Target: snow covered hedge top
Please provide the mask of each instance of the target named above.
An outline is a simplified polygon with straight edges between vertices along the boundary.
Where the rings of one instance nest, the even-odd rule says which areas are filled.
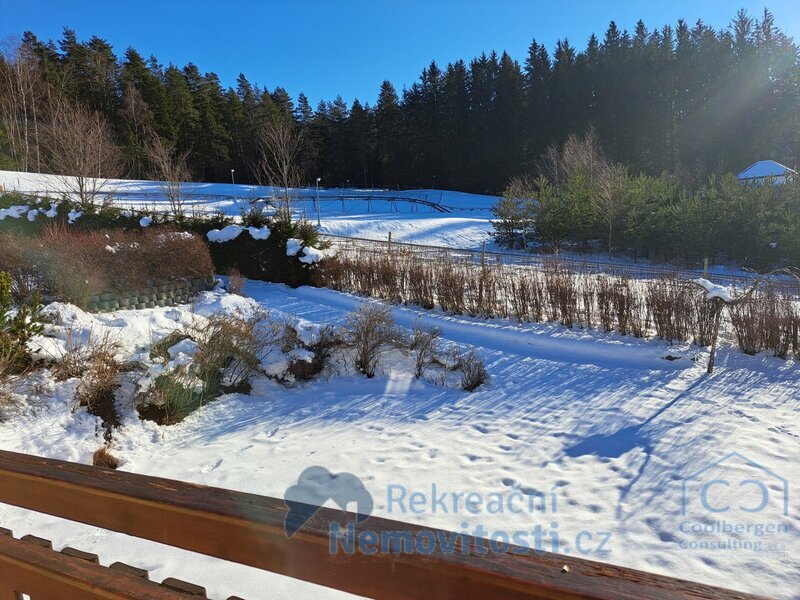
[[[222,229],[211,229],[207,234],[207,239],[213,243],[223,243],[231,241],[239,237],[243,232],[247,231],[254,240],[266,240],[270,237],[271,231],[266,225],[260,228],[252,227],[246,227],[236,224],[227,226]],[[312,264],[318,262],[325,257],[325,253],[320,249],[310,246],[304,246],[305,242],[301,239],[297,238],[289,238],[286,242],[286,256],[290,257],[299,256],[299,261],[305,264]]]
[[[238,225],[229,225],[221,229],[212,229],[207,233],[207,237],[210,242],[219,243],[227,242],[237,238],[244,230],[248,231],[252,238],[256,240],[264,240],[268,239],[271,233],[270,229],[265,226],[260,228],[252,227],[245,227]]]

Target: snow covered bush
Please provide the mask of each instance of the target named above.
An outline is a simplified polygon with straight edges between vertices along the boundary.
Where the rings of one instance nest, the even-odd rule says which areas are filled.
[[[321,371],[332,351],[340,345],[338,335],[328,328],[316,328],[302,322],[274,318],[265,311],[255,310],[248,312],[219,312],[198,318],[151,344],[150,357],[155,361],[137,399],[141,417],[165,424],[177,423],[195,410],[225,393],[249,393],[251,380],[264,375],[287,385],[313,377]]]
[[[221,229],[203,229],[202,224],[197,229],[203,232],[209,242],[209,248],[216,270],[223,273],[235,268],[245,277],[279,283],[284,283],[293,287],[310,284],[312,273],[323,256],[315,227],[306,221],[297,221],[280,215],[259,227],[228,224]]]

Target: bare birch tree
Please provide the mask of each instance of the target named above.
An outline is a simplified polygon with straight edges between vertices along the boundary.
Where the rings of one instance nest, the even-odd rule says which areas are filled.
[[[111,179],[121,175],[121,152],[116,144],[110,125],[100,114],[78,105],[61,104],[54,112],[47,141],[48,157],[50,171],[59,179],[66,191],[76,197],[83,209],[89,209],[94,206],[99,195],[104,194],[103,203],[107,203],[111,191]]]
[[[615,233],[626,211],[629,193],[627,168],[620,164],[610,164],[597,174],[594,184],[594,191],[591,197],[591,204],[599,221],[603,223],[607,229],[609,256],[613,253],[614,247]]]
[[[150,175],[157,183],[161,192],[169,202],[171,214],[179,224],[185,219],[184,195],[184,188],[183,184],[191,179],[191,171],[188,164],[188,158],[191,151],[178,152],[174,144],[160,137],[152,131],[148,133],[145,149],[150,163]]]
[[[39,121],[42,110],[42,94],[37,94],[37,90],[42,84],[38,62],[17,40],[9,39],[0,44],[0,121],[7,134],[12,157],[22,171],[36,170],[41,173],[41,154],[39,140]]]
[[[257,136],[259,151],[259,156],[252,168],[255,176],[260,185],[270,185],[283,188],[284,198],[283,210],[290,212],[290,189],[301,184],[303,175],[300,158],[305,145],[305,136],[304,131],[296,126],[294,122],[286,119],[273,119],[262,127]]]
[[[539,172],[545,176],[557,190],[568,181],[574,175],[580,172],[584,173],[592,183],[608,169],[608,162],[603,153],[596,134],[592,128],[582,136],[570,134],[562,146],[555,145],[548,147],[541,157],[538,163]]]

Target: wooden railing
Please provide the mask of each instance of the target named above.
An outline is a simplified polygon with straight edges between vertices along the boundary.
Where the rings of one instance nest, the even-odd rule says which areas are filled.
[[[0,450],[0,502],[231,561],[367,597],[384,598],[518,598],[575,599],[579,598],[642,599],[754,598],[746,594],[602,563],[547,553],[436,553],[428,555],[392,553],[329,553],[329,522],[345,523],[354,521],[351,513],[322,508],[290,539],[284,532],[285,503],[279,499],[13,453]],[[25,592],[34,600],[80,600],[98,597],[124,599],[186,598],[186,594],[146,580],[124,570],[109,569],[74,551],[58,553],[42,545],[0,534],[0,600],[13,600]],[[418,533],[423,527],[371,516],[356,526],[356,530]],[[469,548],[477,548],[475,538],[469,538]]]

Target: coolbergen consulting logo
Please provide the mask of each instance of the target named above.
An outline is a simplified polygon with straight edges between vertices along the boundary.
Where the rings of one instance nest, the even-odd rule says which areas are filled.
[[[405,529],[370,528],[369,518],[374,506],[373,497],[359,478],[351,473],[333,473],[320,465],[304,470],[296,483],[287,489],[284,499],[288,509],[285,520],[286,535],[290,538],[306,525],[325,503],[330,501],[343,510],[354,504],[356,511],[346,516],[340,514],[326,523],[330,553],[395,554],[513,553],[520,554],[547,552],[605,557],[611,553],[611,531],[583,530],[566,540],[559,530],[557,485],[552,486],[548,492],[514,490],[502,492],[466,491],[449,491],[433,483],[424,488],[410,488],[401,484],[389,484],[382,492],[386,498],[385,509],[388,518],[404,521],[414,515],[460,515],[464,517],[459,531],[447,531],[410,525]],[[511,531],[490,528],[479,522],[481,516],[492,518],[493,522],[502,521],[502,515],[521,515],[530,515],[531,527]]]
[[[786,543],[789,532],[789,482],[775,471],[734,450],[713,461],[681,480],[681,514],[677,525],[676,540],[682,550],[704,552],[712,551],[721,552],[786,553]]]

